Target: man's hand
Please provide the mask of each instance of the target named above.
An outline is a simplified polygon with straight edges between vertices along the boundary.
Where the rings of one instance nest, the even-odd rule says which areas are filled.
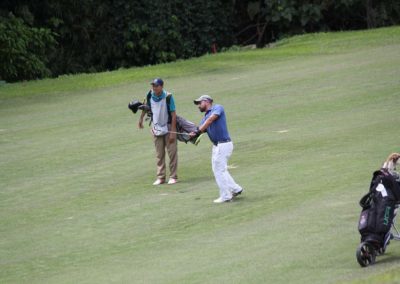
[[[144,128],[143,124],[143,120],[146,113],[147,112],[143,111],[142,112],[139,119],[138,126],[139,129],[143,129]]]
[[[198,130],[199,131],[194,132],[190,132],[189,135],[191,138],[198,136],[202,133]]]
[[[169,142],[170,144],[174,143],[176,138],[176,134],[174,133],[170,133],[169,136]]]
[[[138,127],[139,129],[143,129],[144,128],[143,123],[143,119],[140,119],[138,123]]]

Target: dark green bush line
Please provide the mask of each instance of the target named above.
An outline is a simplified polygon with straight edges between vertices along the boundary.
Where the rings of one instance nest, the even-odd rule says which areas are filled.
[[[47,52],[52,51],[55,44],[54,37],[49,29],[29,27],[20,18],[16,18],[12,14],[6,18],[0,17],[0,41],[1,45],[0,52],[0,78],[7,81],[14,81],[22,79],[32,79],[50,76],[51,72],[47,66],[49,60],[47,56]]]
[[[64,74],[113,70],[123,67],[140,66],[165,62],[197,56],[237,44],[246,44],[255,43],[261,47],[267,43],[288,35],[309,32],[332,30],[359,29],[398,24],[400,17],[400,5],[399,1],[345,0],[336,1],[328,0],[313,1],[275,0],[215,0],[211,1],[201,0],[130,0],[63,0],[39,0],[35,1],[21,0],[3,0],[0,4],[0,80],[13,81],[34,79]]]

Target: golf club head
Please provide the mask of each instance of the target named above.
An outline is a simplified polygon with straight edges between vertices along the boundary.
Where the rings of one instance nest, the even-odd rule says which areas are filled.
[[[134,114],[138,111],[139,107],[143,105],[142,103],[136,100],[132,100],[128,105],[128,107]]]
[[[192,137],[189,141],[196,146],[200,143],[202,136],[206,133],[203,133],[197,136]]]

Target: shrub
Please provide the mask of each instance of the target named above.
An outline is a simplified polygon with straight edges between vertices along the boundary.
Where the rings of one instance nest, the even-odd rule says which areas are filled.
[[[46,52],[54,48],[56,42],[53,35],[49,29],[41,28],[35,28],[27,26],[22,19],[16,17],[11,13],[6,17],[0,17],[0,80],[5,80],[11,82],[21,80],[25,80],[41,78],[52,75],[46,65],[48,61]]]

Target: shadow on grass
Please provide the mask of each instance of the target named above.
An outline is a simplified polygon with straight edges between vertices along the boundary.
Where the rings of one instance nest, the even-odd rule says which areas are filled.
[[[384,255],[380,256],[377,257],[375,265],[383,264],[388,263],[399,262],[400,260],[400,255],[393,255],[390,253],[385,253]]]
[[[189,177],[181,179],[179,179],[179,184],[189,185],[192,186],[193,184],[206,182],[213,181],[214,181],[214,177],[209,175],[204,175],[202,176],[198,176],[189,178]]]

